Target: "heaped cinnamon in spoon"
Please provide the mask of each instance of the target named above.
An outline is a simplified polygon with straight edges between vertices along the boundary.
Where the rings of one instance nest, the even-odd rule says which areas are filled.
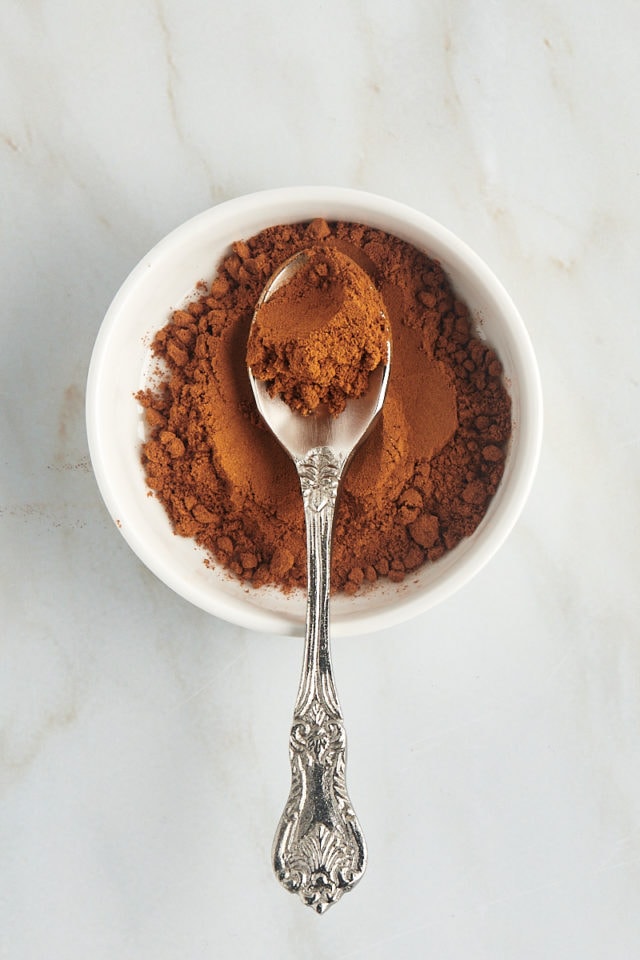
[[[349,257],[331,245],[319,244],[306,250],[302,262],[290,281],[278,287],[259,311],[258,321],[253,324],[247,347],[247,363],[256,378],[266,382],[270,395],[280,397],[295,411],[307,415],[324,404],[333,416],[342,413],[348,399],[361,397],[367,390],[370,373],[385,361],[390,330],[382,297],[367,273]]]

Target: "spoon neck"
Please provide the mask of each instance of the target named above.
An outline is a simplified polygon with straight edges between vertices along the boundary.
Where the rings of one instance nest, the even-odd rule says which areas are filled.
[[[317,447],[296,463],[302,489],[306,531],[307,555],[307,606],[305,650],[297,708],[301,708],[313,699],[320,700],[338,717],[340,713],[332,673],[329,636],[330,569],[332,530],[337,497],[344,460],[327,447]]]

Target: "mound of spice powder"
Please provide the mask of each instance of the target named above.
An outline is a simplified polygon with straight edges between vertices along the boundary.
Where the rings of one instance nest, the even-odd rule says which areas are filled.
[[[392,333],[393,353],[388,389],[382,413],[345,473],[335,519],[332,562],[332,589],[352,593],[383,576],[397,583],[424,564],[436,561],[477,528],[502,478],[506,445],[511,433],[511,405],[498,356],[474,331],[467,306],[457,299],[441,266],[413,246],[382,231],[361,224],[314,222],[275,226],[233,244],[210,285],[200,284],[184,308],[175,311],[153,341],[152,349],[168,371],[159,384],[137,394],[145,412],[148,436],[141,453],[148,486],[165,507],[176,534],[192,538],[235,576],[257,587],[271,583],[285,590],[306,586],[306,552],[301,493],[294,465],[261,420],[254,403],[246,367],[247,344],[253,312],[266,281],[286,258],[317,243],[333,245],[370,275],[384,302]]]
[[[360,398],[367,390],[371,372],[386,361],[390,330],[380,292],[365,271],[333,245],[320,243],[304,251],[293,267],[293,274],[283,283],[274,285],[273,291],[260,306],[249,335],[246,361],[256,378],[266,382],[270,396],[279,396],[295,412],[307,415],[323,405],[334,417],[343,412],[348,399]]]

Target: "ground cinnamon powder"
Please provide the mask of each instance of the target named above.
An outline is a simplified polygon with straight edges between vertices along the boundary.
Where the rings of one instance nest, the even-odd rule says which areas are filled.
[[[233,574],[257,587],[270,583],[286,589],[306,586],[306,555],[301,495],[295,467],[257,414],[246,370],[247,341],[254,308],[267,279],[284,260],[309,245],[328,242],[353,260],[373,279],[384,303],[392,331],[393,357],[386,400],[380,417],[346,472],[335,518],[331,587],[351,594],[382,576],[398,583],[424,563],[435,561],[476,529],[502,477],[506,444],[511,432],[511,402],[503,382],[501,364],[494,351],[474,334],[467,307],[456,297],[441,266],[406,242],[363,224],[314,222],[275,226],[235,243],[209,286],[201,284],[186,307],[176,311],[156,336],[152,348],[168,370],[161,382],[137,395],[145,410],[148,435],[141,452],[148,485],[163,504],[177,534],[193,538]]]
[[[274,291],[260,304],[251,327],[247,349],[247,363],[256,378],[266,382],[269,393],[282,399],[296,412],[307,416],[323,404],[334,417],[344,410],[347,400],[361,397],[367,390],[371,372],[386,361],[390,329],[381,295],[368,273],[331,243],[318,243],[294,257],[294,263],[287,262],[283,274],[286,282],[273,284]]]

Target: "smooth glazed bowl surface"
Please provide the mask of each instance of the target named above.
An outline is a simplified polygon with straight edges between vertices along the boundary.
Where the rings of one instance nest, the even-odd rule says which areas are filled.
[[[207,612],[247,628],[279,634],[302,634],[306,599],[300,592],[288,596],[273,588],[255,589],[234,579],[222,568],[205,563],[205,553],[190,540],[175,535],[162,505],[149,494],[140,457],[144,428],[142,412],[133,395],[147,383],[152,363],[150,345],[154,335],[192,292],[198,280],[212,280],[218,263],[236,240],[248,238],[268,226],[322,218],[367,223],[411,243],[442,264],[458,296],[467,303],[482,335],[495,349],[502,361],[512,401],[512,430],[502,482],[476,532],[439,560],[412,573],[399,585],[384,581],[355,596],[336,595],[332,600],[331,617],[333,635],[363,634],[412,618],[455,592],[480,570],[502,544],[517,521],[529,493],[538,461],[542,426],[542,399],[537,365],[526,328],[512,300],[489,268],[465,243],[425,214],[386,198],[350,189],[327,187],[294,187],[265,191],[228,201],[204,212],[175,229],[147,254],[123,283],[104,318],[93,351],[87,385],[87,428],[92,465],[106,506],[125,539],[148,568],[177,593]]]

